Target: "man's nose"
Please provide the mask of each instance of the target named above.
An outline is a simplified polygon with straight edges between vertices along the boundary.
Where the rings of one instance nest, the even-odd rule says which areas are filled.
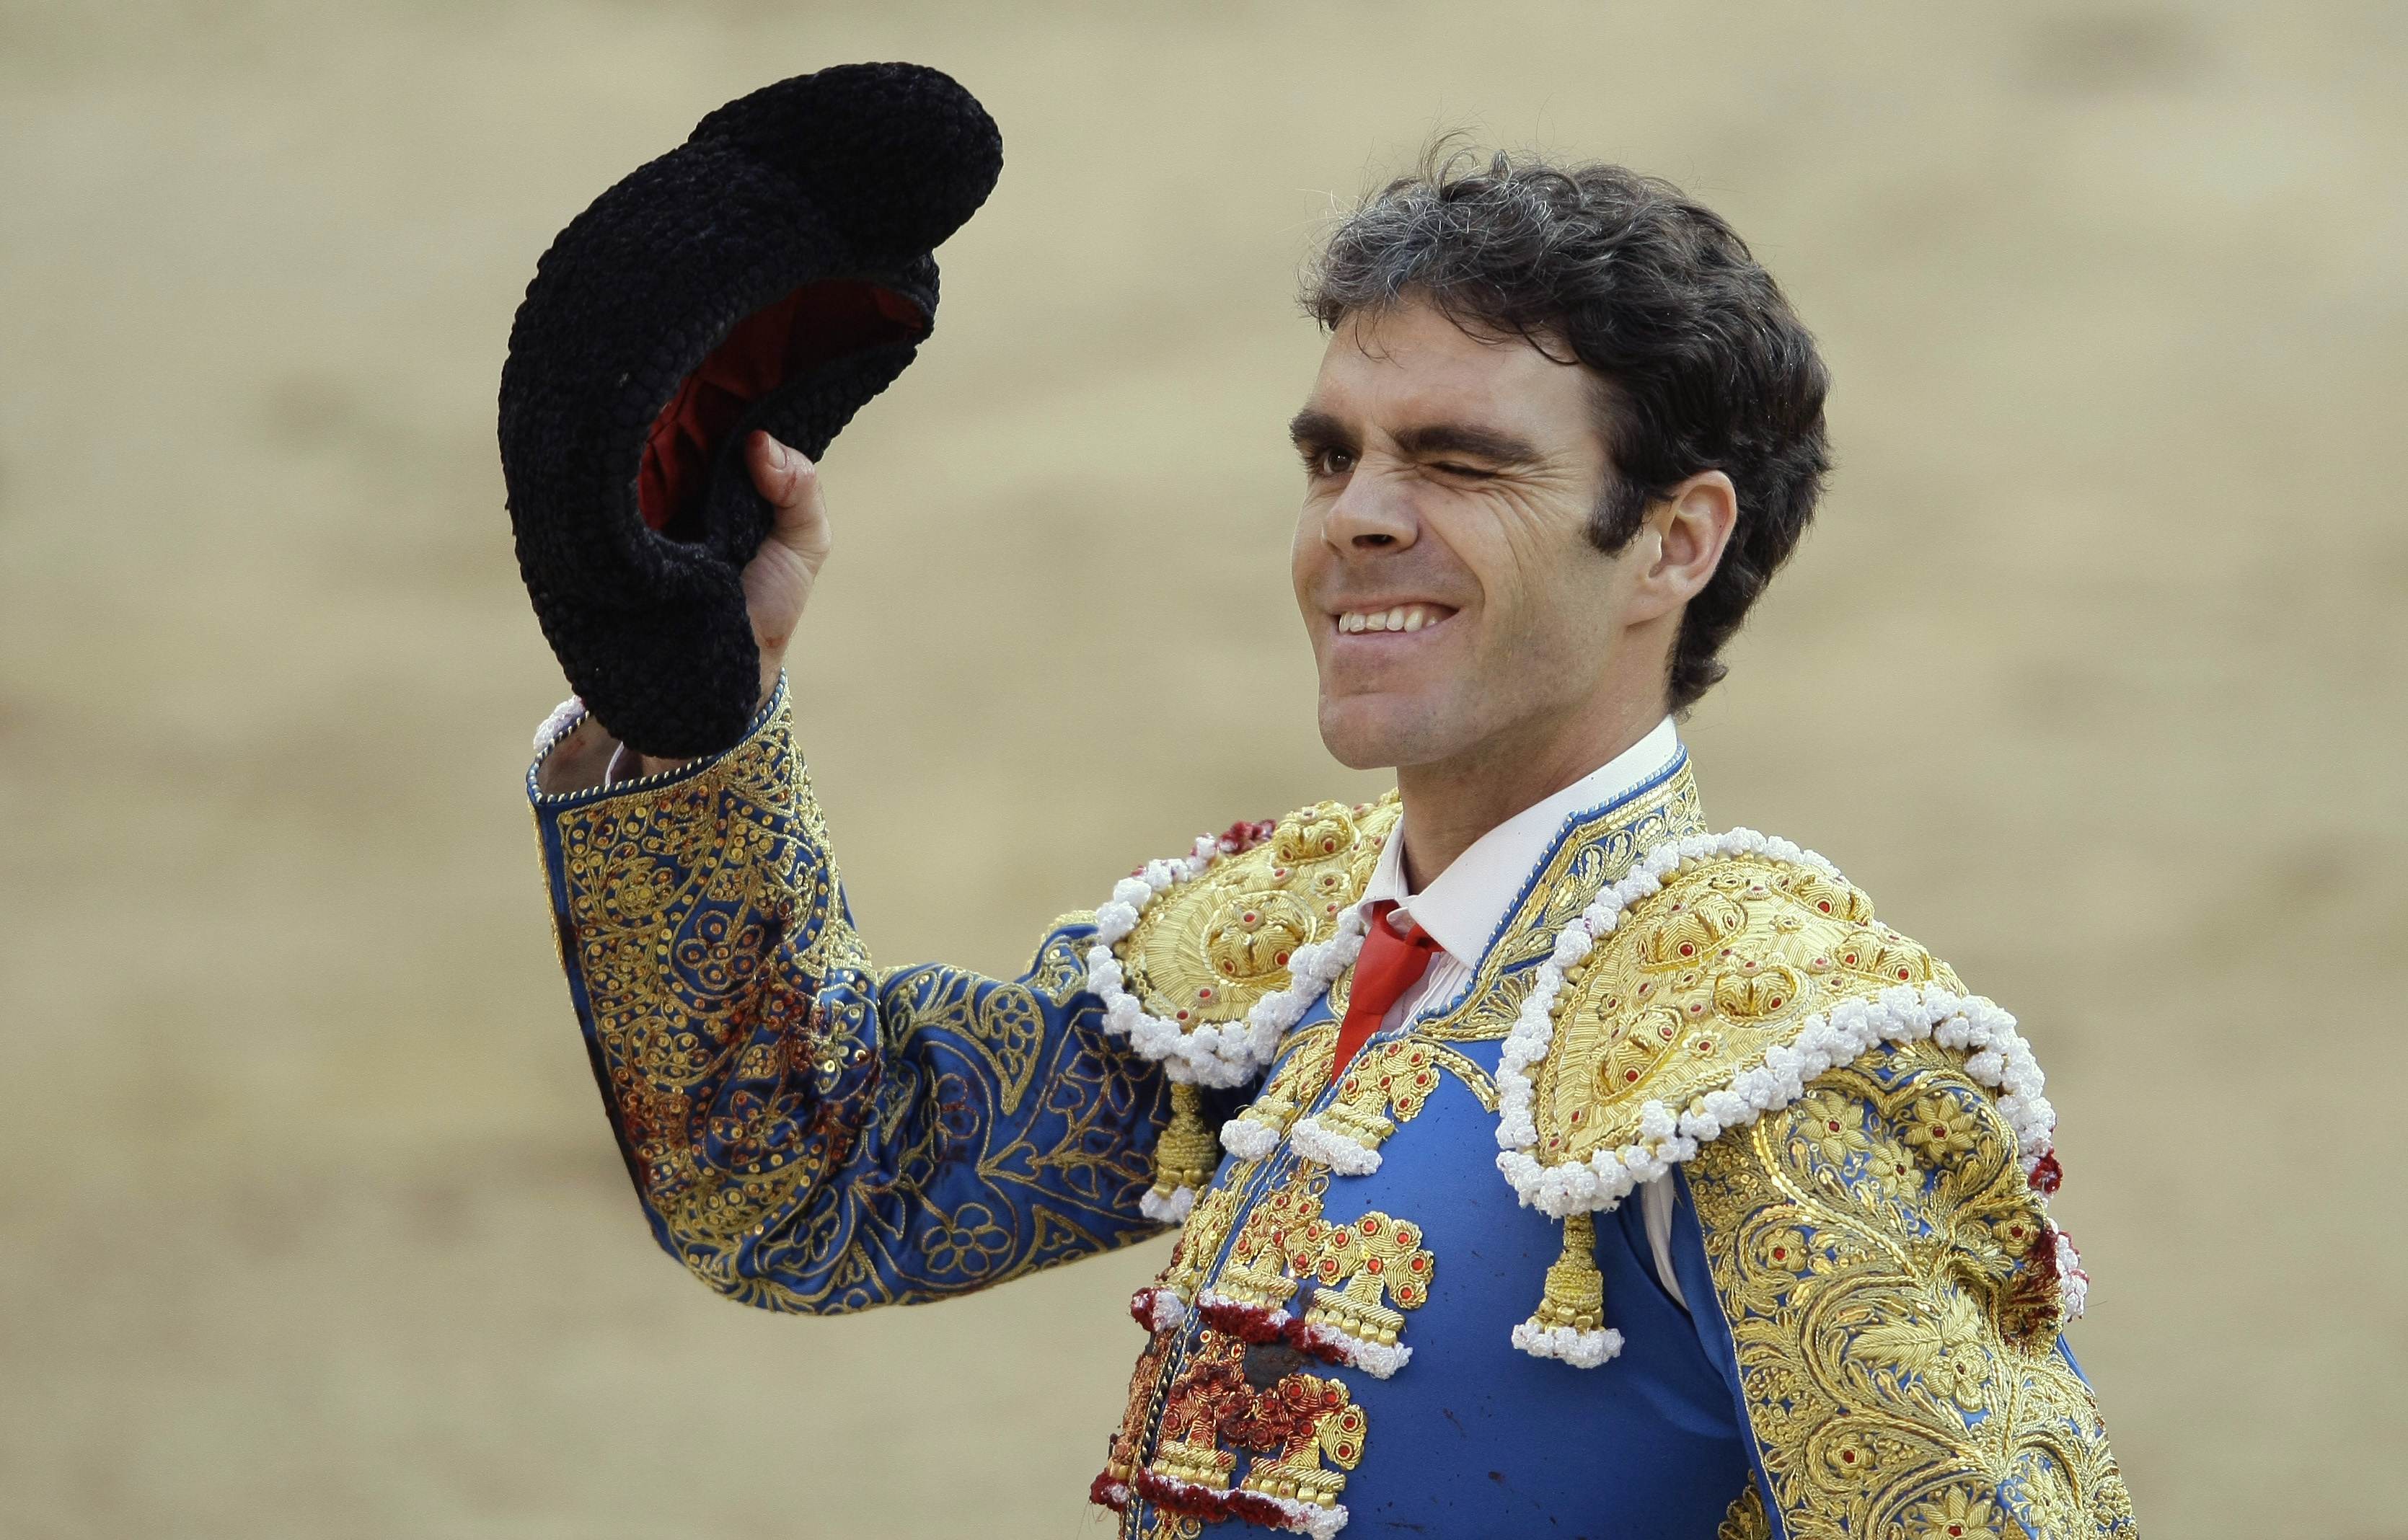
[[[1324,533],[1330,545],[1350,553],[1404,549],[1413,544],[1418,535],[1418,521],[1408,486],[1395,475],[1359,464],[1329,508]]]

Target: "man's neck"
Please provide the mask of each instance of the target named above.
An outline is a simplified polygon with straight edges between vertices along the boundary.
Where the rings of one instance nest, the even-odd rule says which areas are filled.
[[[1455,759],[1398,769],[1406,873],[1412,892],[1422,891],[1481,837],[1508,820],[1596,771],[1636,744],[1663,719],[1661,701],[1601,710],[1592,718],[1558,725],[1535,743],[1526,735],[1501,735]]]

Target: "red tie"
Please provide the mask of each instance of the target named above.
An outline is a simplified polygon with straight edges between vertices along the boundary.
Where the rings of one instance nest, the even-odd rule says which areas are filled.
[[[1401,995],[1422,977],[1441,945],[1415,923],[1407,934],[1399,934],[1386,921],[1396,901],[1380,900],[1371,906],[1366,936],[1354,971],[1353,991],[1339,1034],[1329,1077],[1334,1084]]]

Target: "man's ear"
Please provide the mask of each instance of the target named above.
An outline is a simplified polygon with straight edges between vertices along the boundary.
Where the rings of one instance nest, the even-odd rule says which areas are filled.
[[[1736,491],[1727,473],[1711,469],[1679,482],[1668,496],[1650,505],[1642,520],[1642,551],[1649,560],[1638,576],[1632,613],[1634,619],[1649,619],[1679,609],[1706,586],[1720,564],[1738,519]]]

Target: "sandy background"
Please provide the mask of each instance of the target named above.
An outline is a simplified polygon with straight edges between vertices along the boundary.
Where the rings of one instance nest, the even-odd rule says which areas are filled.
[[[1161,1261],[1161,1243],[949,1305],[819,1323],[719,1303],[651,1247],[611,1144],[556,973],[520,777],[529,732],[564,691],[517,587],[493,437],[506,328],[538,255],[577,209],[725,98],[824,63],[904,55],[949,68],[987,100],[1009,146],[996,198],[944,252],[946,301],[933,345],[829,456],[838,548],[797,652],[804,738],[879,955],[1010,968],[1044,920],[1202,827],[1375,786],[1324,761],[1283,563],[1297,487],[1282,432],[1320,349],[1288,296],[1315,221],[1444,123],[1632,164],[1682,180],[1746,232],[1828,348],[1840,470],[1816,529],[1688,729],[1712,819],[1780,831],[1831,854],[1908,930],[2021,1015],[2052,1077],[2071,1179],[2058,1205],[2098,1279],[2084,1354],[2151,1534],[2364,1539],[2408,1534],[2394,1488],[2408,1405],[2408,1262],[2401,1179],[2407,559],[2395,449],[2408,369],[2408,15],[2396,7],[995,6],[11,4],[0,5],[0,1533],[29,1536],[1100,1536],[1084,1497],[1139,1342],[1119,1304]]]

